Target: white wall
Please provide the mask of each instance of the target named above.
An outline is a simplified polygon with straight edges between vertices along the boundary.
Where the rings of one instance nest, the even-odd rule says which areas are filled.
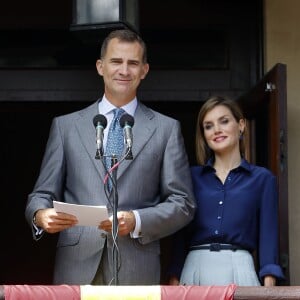
[[[300,0],[265,0],[265,58],[266,72],[272,68],[277,63],[283,63],[287,65],[287,90],[288,134],[288,165],[289,199],[289,230],[290,252],[290,263],[291,285],[300,285],[300,77]]]

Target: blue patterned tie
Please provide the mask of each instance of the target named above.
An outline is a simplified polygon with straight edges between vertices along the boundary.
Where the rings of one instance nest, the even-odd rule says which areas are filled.
[[[106,147],[105,156],[105,164],[108,170],[109,169],[111,168],[111,160],[112,156],[114,156],[119,159],[123,151],[124,143],[123,128],[121,127],[119,122],[120,118],[125,112],[122,108],[117,108],[113,110],[114,114],[114,116],[109,128]],[[110,179],[109,181],[109,186],[110,184]]]

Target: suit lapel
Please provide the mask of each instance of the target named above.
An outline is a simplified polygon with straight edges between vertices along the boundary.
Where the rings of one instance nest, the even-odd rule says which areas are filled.
[[[120,165],[118,169],[117,176],[119,179],[131,163],[134,163],[135,157],[137,157],[147,143],[150,139],[156,129],[156,125],[154,121],[154,113],[148,108],[144,105],[139,102],[134,117],[135,123],[132,129],[133,137],[133,147],[132,151],[133,155],[133,160],[124,160]]]
[[[135,118],[135,123],[132,129],[133,135],[133,160],[124,160],[118,168],[117,175],[118,179],[124,173],[130,164],[134,162],[136,156],[140,153],[155,131],[156,129],[156,125],[154,121],[154,113],[150,109],[143,105],[144,104],[139,103],[136,110],[134,118]],[[102,179],[104,178],[105,172],[103,167],[101,161],[95,159],[96,149],[95,132],[95,128],[93,124],[93,119],[96,114],[98,114],[98,101],[83,110],[78,112],[78,119],[76,123],[76,127],[80,137],[80,139],[86,150],[94,166]]]
[[[95,159],[96,149],[96,134],[94,125],[93,120],[94,116],[98,114],[98,101],[83,110],[78,112],[78,119],[76,123],[76,127],[80,137],[80,139],[86,150],[94,166],[101,177],[103,179],[105,175],[104,169],[100,160]]]

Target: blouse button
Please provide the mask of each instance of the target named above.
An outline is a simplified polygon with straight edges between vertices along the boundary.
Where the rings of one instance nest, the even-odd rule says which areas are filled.
[[[215,233],[217,235],[219,233],[218,230],[215,230],[214,234]]]
[[[220,220],[221,218],[221,216],[218,216],[217,219]]]
[[[223,201],[219,201],[219,204],[222,205],[223,203]]]

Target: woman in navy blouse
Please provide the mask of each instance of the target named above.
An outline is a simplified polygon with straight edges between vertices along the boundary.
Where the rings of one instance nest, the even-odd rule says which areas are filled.
[[[283,280],[284,276],[278,262],[278,202],[276,178],[268,169],[251,164],[244,159],[246,123],[238,104],[234,101],[220,97],[213,97],[204,103],[198,115],[196,134],[196,154],[199,165],[191,168],[197,207],[197,211],[194,219],[186,229],[178,233],[175,240],[174,255],[174,261],[171,268],[171,275],[170,284],[203,285],[226,285],[231,283],[247,286],[259,285],[272,286],[276,284],[276,278]],[[252,261],[255,253],[256,264]],[[258,277],[255,266],[257,265]]]

